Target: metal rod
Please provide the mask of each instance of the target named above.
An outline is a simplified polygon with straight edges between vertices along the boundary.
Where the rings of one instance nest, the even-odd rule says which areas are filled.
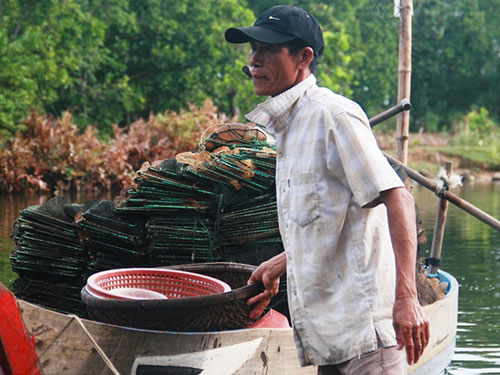
[[[455,205],[498,231],[500,231],[500,221],[461,198],[454,194],[448,191],[444,191],[444,198]],[[410,178],[435,193],[439,190],[437,184],[423,176],[419,173],[403,164],[393,157],[385,153],[384,154],[385,156],[390,162],[399,166],[404,170]]]
[[[432,243],[431,248],[431,257],[434,263],[431,263],[430,273],[435,275],[438,271],[439,267],[438,262],[441,258],[442,245],[443,241],[446,222],[448,205],[448,201],[444,198],[439,198],[438,203],[436,218]],[[448,178],[451,174],[453,169],[453,163],[450,161],[446,161],[445,164],[446,175]]]
[[[409,100],[407,99],[402,99],[400,103],[397,105],[392,107],[381,113],[376,115],[369,119],[370,126],[372,127],[378,124],[379,123],[384,121],[403,111],[409,111],[411,108],[411,104]]]

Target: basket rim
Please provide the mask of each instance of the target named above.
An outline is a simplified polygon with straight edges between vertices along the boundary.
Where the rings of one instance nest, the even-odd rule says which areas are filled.
[[[175,309],[227,303],[237,300],[245,300],[258,294],[264,290],[263,283],[257,283],[230,290],[226,292],[194,297],[177,298],[152,300],[138,300],[108,299],[97,297],[89,292],[85,285],[81,291],[81,299],[87,306],[97,308],[111,308],[125,310],[134,310],[139,307],[145,309]],[[212,263],[197,263],[173,266],[159,267],[158,268],[175,268],[204,269],[207,271],[219,271],[223,270],[230,271],[251,272],[257,267],[255,266],[238,263],[224,262],[216,262]]]
[[[157,267],[159,268],[174,269],[189,269],[188,273],[189,272],[196,272],[196,270],[204,271],[209,271],[213,272],[218,271],[228,271],[246,273],[252,273],[258,266],[248,264],[233,262],[206,262],[204,263],[190,263],[178,265],[164,266]]]
[[[201,280],[212,283],[214,285],[220,286],[223,290],[218,293],[224,293],[230,291],[231,287],[223,281],[216,278],[198,273],[177,269],[173,269],[153,267],[138,267],[136,268],[123,268],[113,269],[97,272],[88,277],[86,286],[88,290],[92,292],[93,295],[103,298],[122,299],[126,300],[127,298],[120,296],[114,295],[111,291],[119,288],[108,290],[103,288],[98,285],[99,281],[107,277],[116,276],[131,275],[141,273],[148,274],[155,274],[169,276],[183,276],[188,279]]]

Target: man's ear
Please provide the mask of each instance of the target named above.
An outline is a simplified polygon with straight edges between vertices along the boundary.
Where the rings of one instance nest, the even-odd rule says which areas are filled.
[[[300,62],[302,64],[305,66],[309,66],[314,57],[314,52],[312,48],[310,47],[304,47],[300,52],[301,59]]]

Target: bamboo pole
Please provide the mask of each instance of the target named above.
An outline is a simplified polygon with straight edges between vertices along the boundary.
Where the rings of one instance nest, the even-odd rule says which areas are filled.
[[[487,224],[496,230],[500,232],[500,221],[491,216],[460,197],[448,191],[444,191],[443,196],[447,200],[483,222]],[[401,167],[407,173],[408,177],[435,193],[439,191],[437,184],[423,176],[419,173],[403,164],[395,158],[385,153],[384,152],[385,157],[392,163]]]
[[[445,199],[498,231],[500,231],[500,221],[491,216],[463,199],[448,191],[444,191],[443,195]],[[438,187],[436,183],[428,179],[416,171],[410,168],[395,158],[383,152],[384,155],[390,163],[401,167],[407,174],[409,178],[417,182],[421,185],[435,193],[438,191]],[[370,125],[374,126],[382,121],[386,120],[390,117],[403,111],[408,111],[411,106],[406,101],[395,106],[384,112],[369,119]]]
[[[410,100],[411,84],[411,59],[412,41],[411,37],[412,33],[412,21],[413,5],[412,0],[399,0],[399,16],[400,20],[399,33],[399,52],[398,75],[398,103],[405,99]],[[404,164],[407,165],[408,151],[409,125],[409,111],[404,111],[398,115],[397,119],[396,150],[396,158]]]
[[[438,205],[436,214],[436,218],[430,256],[431,258],[431,264],[430,273],[435,275],[438,271],[441,257],[441,252],[447,215],[448,201],[444,197],[440,197],[438,201]],[[446,161],[445,164],[446,175],[448,178],[451,174],[453,169],[453,163],[450,161]]]

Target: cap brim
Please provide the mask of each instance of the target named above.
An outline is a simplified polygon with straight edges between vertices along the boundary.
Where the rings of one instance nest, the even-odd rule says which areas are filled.
[[[257,41],[257,42],[273,44],[282,43],[290,41],[297,38],[295,36],[287,34],[280,33],[270,29],[259,26],[249,26],[251,27],[231,28],[227,29],[225,33],[225,37],[228,42],[233,43],[244,43],[253,40]]]

